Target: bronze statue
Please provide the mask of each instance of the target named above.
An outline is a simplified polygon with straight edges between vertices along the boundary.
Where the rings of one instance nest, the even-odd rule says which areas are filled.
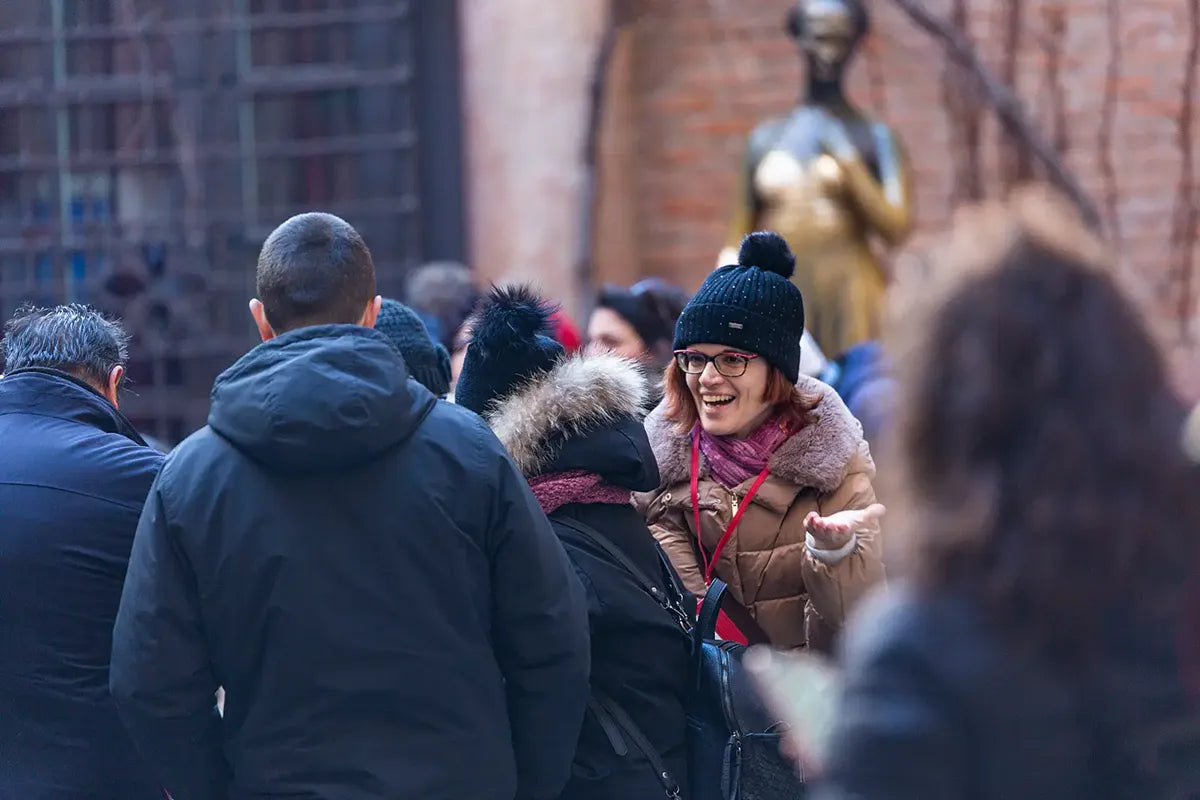
[[[797,42],[807,64],[807,97],[788,116],[761,123],[750,135],[733,224],[719,263],[735,263],[737,246],[744,234],[764,228],[784,235],[797,257],[795,280],[805,298],[807,326],[825,352],[835,357],[855,345],[878,337],[879,315],[888,277],[872,249],[874,239],[895,247],[909,234],[912,224],[909,178],[900,142],[886,125],[868,118],[845,97],[842,83],[845,69],[868,29],[869,19],[861,0],[799,0],[787,14],[787,30]]]

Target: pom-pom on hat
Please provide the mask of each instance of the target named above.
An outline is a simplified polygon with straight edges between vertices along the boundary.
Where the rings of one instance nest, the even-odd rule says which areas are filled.
[[[540,298],[531,287],[524,285],[493,287],[478,308],[455,393],[455,402],[481,415],[492,403],[503,399],[532,377],[549,371],[565,353],[564,347],[553,338],[555,307]]]
[[[682,312],[675,327],[674,349],[685,349],[695,344],[717,344],[756,354],[778,369],[794,384],[799,378],[800,341],[804,331],[803,296],[790,280],[795,268],[795,258],[785,240],[779,234],[764,231],[751,233],[742,241],[737,264],[723,266],[711,273]]]

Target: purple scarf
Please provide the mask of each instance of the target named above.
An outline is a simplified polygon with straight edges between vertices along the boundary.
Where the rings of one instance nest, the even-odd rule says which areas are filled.
[[[572,471],[553,473],[527,479],[530,487],[544,512],[549,515],[558,508],[571,503],[630,504],[632,491],[605,482],[600,475],[580,470]]]
[[[693,429],[692,436],[699,437],[700,450],[709,465],[712,476],[727,488],[733,488],[758,475],[767,465],[771,456],[777,448],[791,436],[791,432],[780,416],[772,416],[765,421],[749,436],[741,439],[731,436],[714,436],[705,432],[698,421]]]

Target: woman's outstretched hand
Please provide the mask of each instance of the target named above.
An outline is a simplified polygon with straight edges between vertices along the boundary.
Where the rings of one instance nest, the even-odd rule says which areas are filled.
[[[873,532],[887,509],[882,504],[876,503],[862,509],[847,509],[824,517],[815,512],[810,512],[805,519],[806,532],[811,535],[820,549],[837,549],[844,546],[856,534]]]

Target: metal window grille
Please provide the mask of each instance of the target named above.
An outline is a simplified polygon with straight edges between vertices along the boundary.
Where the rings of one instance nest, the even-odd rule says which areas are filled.
[[[453,3],[441,0],[46,0],[34,3],[0,3],[0,315],[7,319],[19,303],[88,302],[123,319],[134,335],[129,390],[122,407],[141,431],[173,444],[204,423],[212,379],[256,342],[247,310],[258,246],[274,226],[295,213],[319,208],[342,216],[362,232],[376,258],[380,292],[398,297],[404,272],[428,257],[462,257],[461,216],[460,172]]]

